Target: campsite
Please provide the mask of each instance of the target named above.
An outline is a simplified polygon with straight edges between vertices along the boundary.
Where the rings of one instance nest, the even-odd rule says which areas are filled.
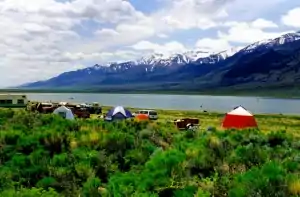
[[[252,0],[28,0],[0,0],[1,26],[0,95],[0,197],[300,197],[300,0],[269,0],[256,2]]]
[[[300,116],[264,115],[253,115],[243,107],[239,106],[234,109],[229,109],[227,114],[214,113],[210,112],[157,110],[159,118],[153,121],[147,120],[144,116],[139,119],[131,117],[120,120],[124,115],[129,117],[138,109],[118,107],[102,107],[102,111],[108,117],[107,121],[98,114],[92,114],[90,118],[77,118],[71,115],[69,110],[62,106],[52,113],[42,113],[16,109],[0,109],[1,140],[0,196],[121,196],[185,196],[214,197],[271,196],[300,196],[299,161],[299,138]],[[174,124],[174,120],[183,118],[199,119],[199,127],[195,130],[181,130]],[[246,128],[240,129],[242,123],[253,128]],[[117,115],[116,121],[111,121],[109,117]],[[231,125],[238,129],[230,129]],[[64,110],[67,115],[61,115]]]

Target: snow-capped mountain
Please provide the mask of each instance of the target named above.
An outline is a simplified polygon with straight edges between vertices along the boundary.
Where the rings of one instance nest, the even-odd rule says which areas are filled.
[[[139,59],[120,63],[110,63],[106,65],[96,65],[87,68],[65,73],[51,79],[26,85],[26,87],[53,87],[62,86],[67,87],[71,85],[83,87],[92,86],[113,85],[136,84],[171,83],[180,84],[184,81],[190,81],[194,79],[198,82],[202,79],[216,81],[225,79],[231,83],[235,83],[235,78],[240,77],[245,78],[249,81],[256,79],[252,74],[261,72],[260,79],[264,74],[269,72],[269,69],[274,70],[284,68],[288,70],[286,65],[295,65],[300,67],[300,62],[296,61],[295,57],[299,57],[300,51],[300,33],[288,33],[277,38],[259,41],[245,47],[241,49],[240,47],[227,50],[215,53],[210,53],[199,49],[187,51],[187,52],[168,55],[156,53]],[[220,76],[219,80],[212,80],[204,76]],[[268,79],[263,80],[268,82]]]
[[[268,39],[259,41],[247,46],[240,51],[244,52],[248,52],[246,53],[252,52],[256,50],[262,50],[285,44],[294,42],[295,41],[300,40],[300,33],[296,32],[298,33],[291,33],[285,34],[277,38],[273,39]]]
[[[90,74],[94,71],[111,72],[118,72],[123,71],[139,66],[139,67],[143,66],[146,72],[153,72],[156,68],[170,66],[175,67],[193,63],[208,64],[214,64],[227,58],[233,55],[238,52],[238,48],[232,48],[218,53],[213,53],[205,52],[200,50],[188,51],[181,54],[178,53],[176,54],[167,55],[159,53],[155,53],[141,58],[133,61],[129,61],[120,63],[112,62],[114,63],[109,63],[105,65],[101,65],[97,64],[91,67],[80,69]]]
[[[143,57],[135,62],[136,65],[151,65],[168,66],[176,64],[177,65],[182,65],[197,62],[205,62],[212,63],[212,64],[225,59],[233,55],[237,52],[238,52],[238,48],[234,48],[227,50],[217,53],[211,53],[199,50],[189,51],[185,52],[181,54],[173,54],[169,56],[162,54],[156,53],[146,57]]]

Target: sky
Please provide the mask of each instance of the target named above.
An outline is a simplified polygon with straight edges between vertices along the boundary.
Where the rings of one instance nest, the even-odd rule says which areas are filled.
[[[213,53],[238,47],[243,47],[260,40],[278,37],[283,34],[300,30],[300,0],[265,0],[261,1],[239,0],[25,0],[0,0],[0,70],[0,87],[7,87],[50,78],[64,72],[78,69],[99,64],[105,65],[110,62],[118,62],[137,59],[152,53],[162,53],[166,54],[177,53],[192,50],[201,50]]]

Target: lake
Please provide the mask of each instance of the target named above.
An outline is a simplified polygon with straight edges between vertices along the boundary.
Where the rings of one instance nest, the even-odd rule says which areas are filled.
[[[274,113],[291,114],[300,114],[300,100],[296,99],[281,99],[269,98],[249,97],[227,96],[214,96],[192,95],[166,95],[144,94],[97,94],[75,93],[26,93],[26,94],[30,100],[41,101],[62,101],[80,103],[88,102],[86,103],[98,102],[102,105],[109,106],[115,106],[120,105],[130,107],[153,109],[189,110],[203,111],[203,110],[219,112],[227,112],[240,104],[253,113],[269,113],[276,114]],[[73,99],[69,98],[73,97]]]

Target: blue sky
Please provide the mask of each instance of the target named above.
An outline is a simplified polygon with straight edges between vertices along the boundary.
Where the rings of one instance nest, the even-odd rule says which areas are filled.
[[[155,0],[148,1],[134,0],[129,0],[130,3],[138,10],[144,13],[149,14],[150,14],[154,11],[160,9],[163,5],[164,4],[163,1]]]
[[[28,1],[20,0],[1,0],[0,5],[1,15],[0,28],[6,30],[0,32],[0,42],[1,52],[0,66],[1,70],[0,77],[1,86],[9,86],[21,84],[27,82],[46,79],[64,72],[99,64],[105,64],[109,62],[133,60],[155,53],[162,53],[168,55],[193,50],[207,51],[211,53],[243,47],[260,40],[274,38],[288,32],[300,31],[300,0],[265,0],[261,2],[245,0],[115,0],[32,0]]]

